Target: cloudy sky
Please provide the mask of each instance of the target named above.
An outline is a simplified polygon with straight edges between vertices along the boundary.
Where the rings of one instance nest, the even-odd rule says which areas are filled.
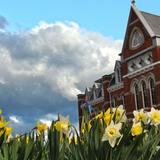
[[[4,112],[4,114],[10,121],[16,132],[22,133],[35,125],[38,119],[49,124],[51,120],[56,119],[58,113],[65,115],[69,115],[72,123],[78,125],[77,112],[77,106],[76,95],[83,92],[86,86],[91,86],[95,80],[105,74],[111,73],[114,66],[115,60],[119,58],[118,55],[121,51],[128,14],[131,3],[126,0],[125,6],[119,2],[109,1],[107,3],[102,0],[95,2],[87,1],[89,2],[80,1],[75,4],[72,0],[63,3],[63,1],[52,1],[48,0],[44,2],[34,1],[34,3],[30,0],[25,3],[17,0],[12,3],[7,0],[0,5],[0,94],[0,105]],[[122,12],[115,14],[114,10],[109,8],[114,5],[122,7]],[[148,7],[148,4],[144,4],[143,10]],[[157,14],[158,12],[154,10]]]

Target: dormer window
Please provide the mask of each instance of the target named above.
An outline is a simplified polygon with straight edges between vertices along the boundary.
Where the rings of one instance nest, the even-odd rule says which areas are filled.
[[[86,100],[88,101],[92,101],[94,98],[93,92],[92,88],[86,88],[85,94],[86,96]]]
[[[89,98],[90,102],[91,101],[95,98],[94,97],[92,92]]]
[[[136,49],[140,47],[144,42],[144,37],[142,32],[139,28],[135,27],[132,32],[131,34],[130,41],[130,49]]]
[[[116,83],[120,83],[121,81],[121,63],[118,61],[116,61],[116,64],[114,69],[115,75],[115,81]]]
[[[95,83],[93,87],[94,88],[94,92],[95,96],[96,99],[102,97],[102,84],[98,83]]]
[[[96,98],[98,98],[102,97],[102,89],[100,88],[96,90]]]
[[[117,69],[117,78],[118,82],[121,82],[121,78],[120,69]]]

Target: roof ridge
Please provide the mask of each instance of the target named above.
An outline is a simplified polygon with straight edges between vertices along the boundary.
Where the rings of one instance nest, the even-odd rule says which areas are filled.
[[[160,17],[160,15],[153,14],[145,11],[139,11],[142,13],[148,14],[154,16]]]

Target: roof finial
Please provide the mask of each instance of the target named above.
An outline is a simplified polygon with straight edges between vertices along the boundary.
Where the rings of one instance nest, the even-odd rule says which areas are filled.
[[[132,5],[135,5],[136,1],[135,0],[131,0]]]

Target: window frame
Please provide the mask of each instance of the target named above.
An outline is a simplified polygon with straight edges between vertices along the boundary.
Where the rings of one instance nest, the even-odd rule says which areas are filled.
[[[156,92],[156,86],[155,81],[151,76],[148,80],[149,88],[150,102],[151,106],[157,105],[156,104],[156,93],[153,94],[151,86],[151,82],[150,84],[151,80],[152,80],[154,84],[154,92]]]
[[[129,41],[129,47],[132,51],[133,50],[137,49],[143,45],[145,40],[144,35],[142,31],[142,30],[137,27],[134,27],[131,33]],[[132,45],[133,39],[136,32],[138,32],[141,36],[142,34],[142,42],[138,44],[135,46]]]

